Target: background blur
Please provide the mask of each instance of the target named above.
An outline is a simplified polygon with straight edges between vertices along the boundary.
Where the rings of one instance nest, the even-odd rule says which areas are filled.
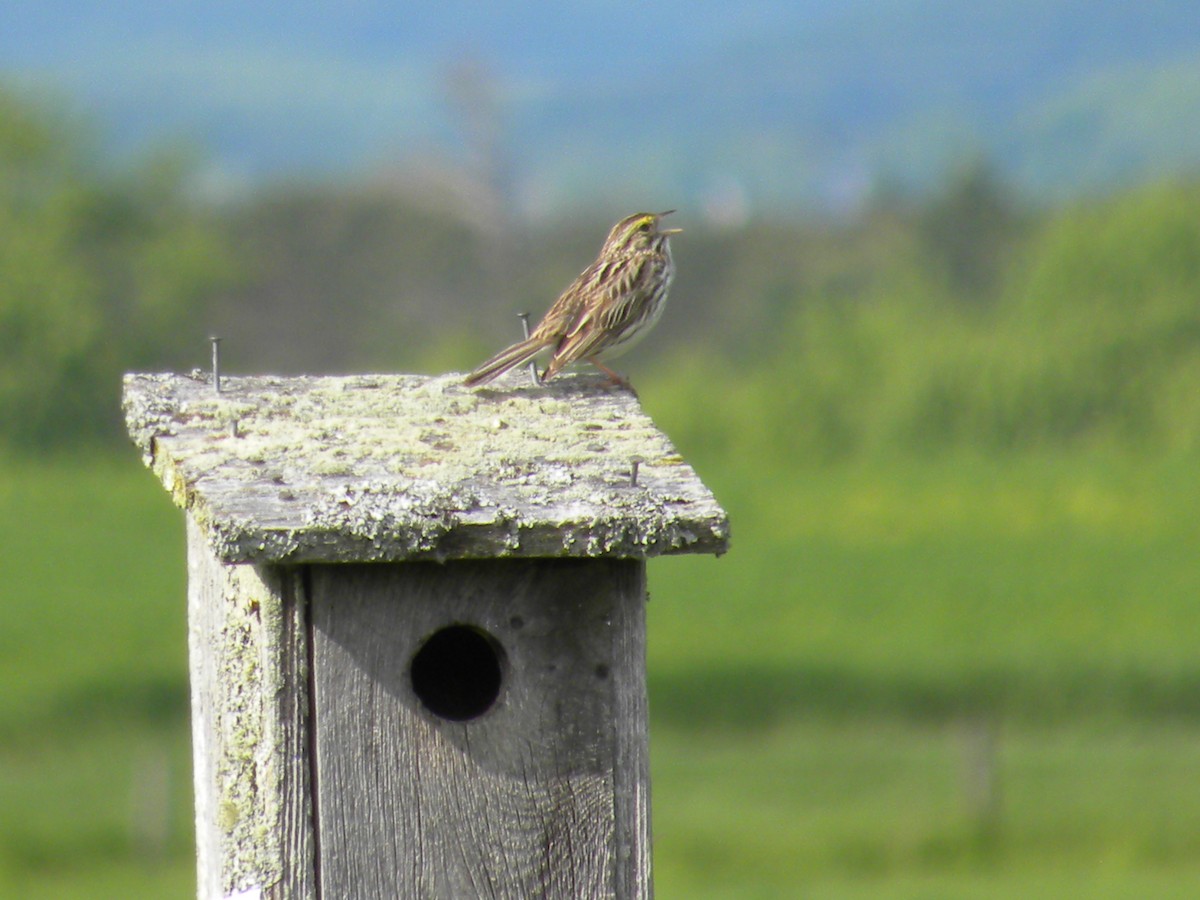
[[[662,897],[1190,897],[1200,879],[1200,159],[1200,6],[1193,1],[1001,0],[985,5],[925,0],[619,2],[397,5],[379,1],[247,4],[47,1],[0,6],[0,799],[0,895],[28,898],[194,896],[182,519],[122,436],[118,396],[122,371],[206,366],[209,333],[222,334],[226,372],[465,371],[518,333],[517,311],[540,313],[595,253],[610,222],[633,210],[678,207],[678,277],[659,331],[622,362],[647,407],[731,513],[736,541],[728,557],[665,559],[651,563],[650,667],[657,886]]]

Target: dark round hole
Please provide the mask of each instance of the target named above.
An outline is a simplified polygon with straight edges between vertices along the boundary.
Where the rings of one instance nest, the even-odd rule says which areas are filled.
[[[499,695],[502,679],[501,664],[502,648],[492,637],[480,629],[464,625],[452,625],[437,631],[425,641],[414,656],[411,665],[411,678],[414,691],[426,708],[440,717],[455,721],[465,721],[482,715],[493,705]]]

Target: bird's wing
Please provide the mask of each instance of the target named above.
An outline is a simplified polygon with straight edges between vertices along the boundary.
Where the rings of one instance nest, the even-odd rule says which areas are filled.
[[[583,294],[587,301],[578,308],[575,321],[559,343],[551,361],[551,371],[557,371],[573,362],[588,359],[603,351],[606,346],[618,340],[624,333],[625,329],[636,317],[637,299],[632,288],[640,267],[636,258],[627,257],[609,261],[597,268],[590,290]]]

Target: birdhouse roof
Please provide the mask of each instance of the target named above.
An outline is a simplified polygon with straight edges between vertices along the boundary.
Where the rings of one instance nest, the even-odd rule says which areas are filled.
[[[566,375],[539,386],[515,372],[483,389],[464,388],[461,376],[367,375],[337,377],[222,377],[220,393],[204,375],[131,374],[124,379],[124,407],[129,433],[178,506],[187,509],[205,532],[216,555],[227,562],[361,562],[504,557],[644,557],[685,552],[723,553],[729,542],[728,518],[713,496],[630,394],[588,374]]]

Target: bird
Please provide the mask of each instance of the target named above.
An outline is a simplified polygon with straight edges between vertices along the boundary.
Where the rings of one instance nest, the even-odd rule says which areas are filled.
[[[596,259],[562,292],[527,338],[500,351],[465,377],[466,386],[483,385],[549,349],[551,356],[539,380],[546,381],[571,364],[580,361],[591,362],[616,384],[629,388],[628,381],[599,361],[627,351],[654,326],[662,314],[675,269],[669,246],[669,236],[682,232],[681,228],[662,228],[662,219],[674,210],[657,213],[640,212],[624,217],[612,227]]]

